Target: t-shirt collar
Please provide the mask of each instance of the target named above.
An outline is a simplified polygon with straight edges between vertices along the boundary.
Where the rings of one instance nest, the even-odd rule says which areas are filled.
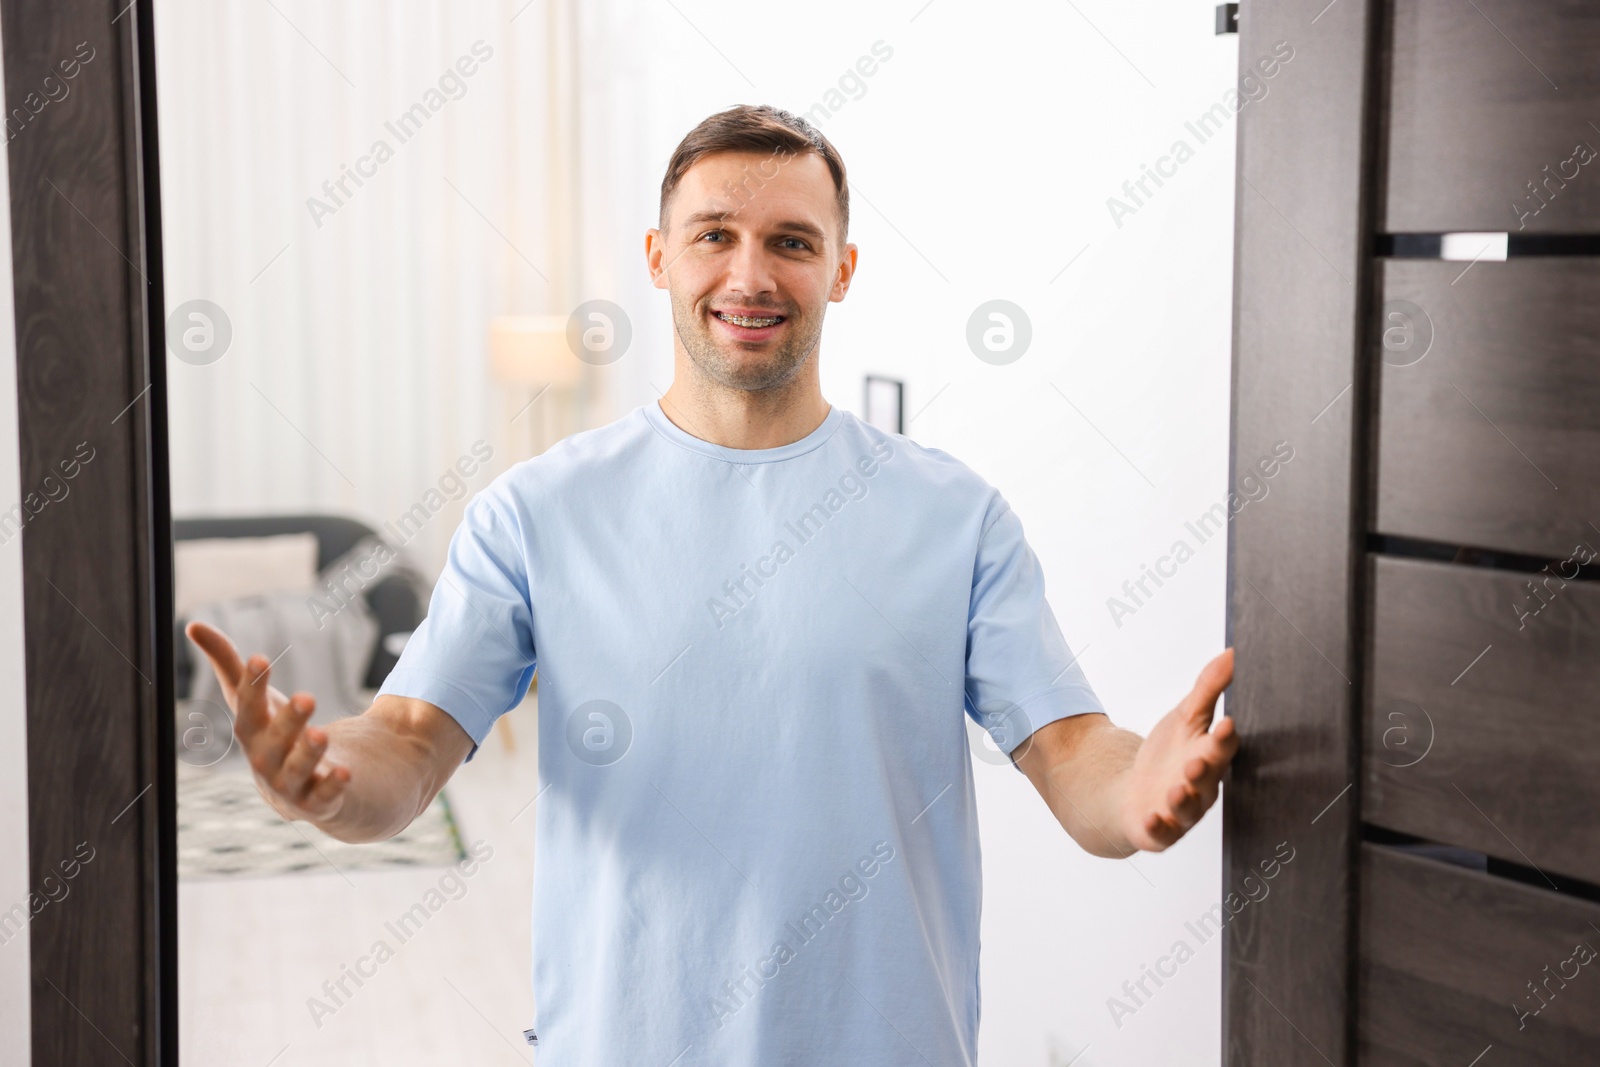
[[[733,463],[748,464],[774,462],[802,455],[820,446],[835,432],[843,417],[843,411],[831,404],[828,413],[818,427],[805,436],[793,442],[776,447],[760,449],[740,449],[723,446],[697,437],[680,428],[665,414],[658,401],[649,401],[642,409],[647,420],[664,437],[675,444],[710,457]]]

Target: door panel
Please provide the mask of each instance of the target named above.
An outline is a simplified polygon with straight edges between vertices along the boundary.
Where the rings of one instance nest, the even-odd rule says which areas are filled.
[[[1396,0],[1392,15],[1389,116],[1386,125],[1386,208],[1380,228],[1389,232],[1508,231],[1530,233],[1600,233],[1600,128],[1600,30],[1600,7],[1589,0],[1476,0],[1470,5],[1451,0]]]
[[[1593,1063],[1600,1039],[1600,909],[1599,904],[1369,844],[1361,847],[1361,906],[1358,999],[1360,1067],[1428,1067],[1445,1064],[1522,1067]]]
[[[1374,557],[1362,809],[1366,821],[1424,839],[1464,846],[1516,863],[1600,883],[1600,777],[1600,583],[1413,560]]]
[[[1377,532],[1526,553],[1555,560],[1567,558],[1581,540],[1600,544],[1600,457],[1600,258],[1550,257],[1471,264],[1455,262],[1392,260],[1377,265],[1382,305],[1372,313],[1384,332],[1373,341],[1380,384],[1376,471]]]

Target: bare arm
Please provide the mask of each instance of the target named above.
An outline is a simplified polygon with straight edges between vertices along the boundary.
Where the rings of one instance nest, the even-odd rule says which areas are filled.
[[[306,820],[336,839],[356,843],[385,840],[407,827],[431,802],[472,749],[472,739],[452,716],[427,701],[390,695],[379,696],[363,714],[334,721],[325,727],[306,726],[316,704],[310,693],[296,692],[291,699],[269,685],[267,660],[257,654],[244,663],[223,633],[202,623],[190,623],[185,632],[209,657],[234,716],[235,735],[247,755],[258,788],[270,806],[287,820]]]
[[[1222,776],[1239,746],[1232,720],[1225,717],[1212,726],[1216,700],[1232,679],[1233,657],[1231,648],[1212,660],[1202,671],[1193,690],[1144,737],[1113,726],[1104,714],[1085,714],[1055,721],[1035,731],[1017,752],[1017,761],[1068,834],[1089,853],[1120,859],[1140,850],[1161,851],[1178,840],[1215,804]]]

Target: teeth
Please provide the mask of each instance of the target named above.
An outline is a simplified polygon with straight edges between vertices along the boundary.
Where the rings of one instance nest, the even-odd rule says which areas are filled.
[[[718,312],[718,317],[743,327],[754,328],[769,326],[781,321],[781,317],[770,317],[754,318]]]

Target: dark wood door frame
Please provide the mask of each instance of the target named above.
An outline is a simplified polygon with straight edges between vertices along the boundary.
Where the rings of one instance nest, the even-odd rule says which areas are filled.
[[[36,892],[48,876],[69,889],[31,918],[31,1057],[36,1064],[176,1064],[175,789],[173,752],[172,583],[151,6],[146,0],[1,0],[18,378],[26,683],[29,885]]]
[[[1269,95],[1240,111],[1238,131],[1230,484],[1242,497],[1280,442],[1293,449],[1292,462],[1272,479],[1271,496],[1241,509],[1229,524],[1228,643],[1236,648],[1236,678],[1225,700],[1244,741],[1227,787],[1224,809],[1224,900],[1229,916],[1224,947],[1222,1062],[1230,1067],[1355,1063],[1355,951],[1359,801],[1360,646],[1366,487],[1366,323],[1370,308],[1374,161],[1369,157],[1378,85],[1373,67],[1382,9],[1377,0],[1308,1],[1247,4],[1240,35],[1240,75],[1284,41],[1295,50]]]

